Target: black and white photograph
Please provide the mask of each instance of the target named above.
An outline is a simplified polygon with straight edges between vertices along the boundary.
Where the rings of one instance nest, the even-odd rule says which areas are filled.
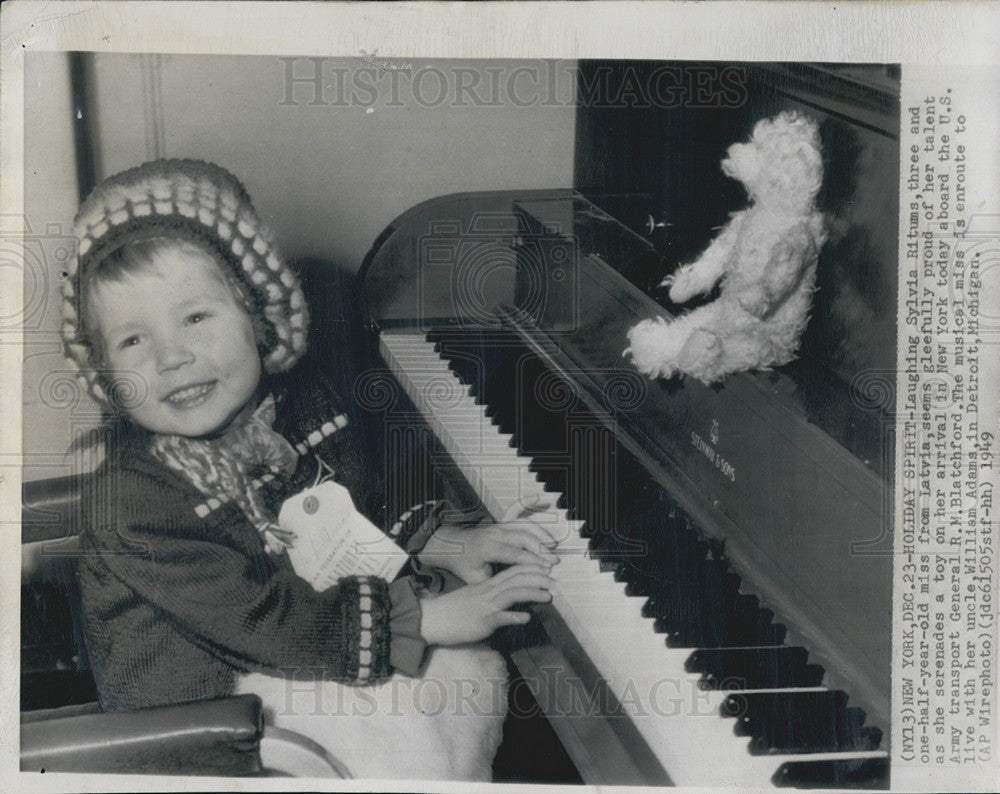
[[[715,789],[987,790],[997,782],[996,525],[1000,224],[995,55],[982,56],[996,32],[972,35],[967,72],[915,65],[911,48],[847,46],[862,14],[824,46],[766,44],[790,17],[776,13],[755,31],[760,48],[719,44],[690,6],[752,18],[735,4],[603,3],[504,4],[290,4],[287,28],[272,4],[75,4],[83,18],[64,36],[57,6],[23,2],[2,46],[20,81],[5,88],[5,178],[2,275],[20,297],[0,310],[4,405],[2,479],[7,562],[3,633],[10,707],[10,790],[278,789],[462,791],[472,785],[697,787]],[[589,34],[586,46],[544,45],[506,44],[505,33],[542,22]],[[666,26],[673,8],[700,45],[623,43],[648,18]],[[592,36],[619,7],[631,14],[603,47]],[[816,34],[833,5],[814,3],[804,19]],[[585,27],[564,6],[592,9]],[[917,3],[922,32],[937,18]],[[749,3],[765,16],[781,4]]]

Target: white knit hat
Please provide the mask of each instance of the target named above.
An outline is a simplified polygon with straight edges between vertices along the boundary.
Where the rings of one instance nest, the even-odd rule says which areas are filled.
[[[84,326],[81,289],[87,275],[105,258],[127,244],[156,237],[173,237],[187,240],[214,252],[244,289],[265,371],[271,373],[289,370],[305,352],[309,312],[298,279],[276,249],[271,234],[259,218],[243,185],[227,170],[202,160],[155,160],[110,177],[96,187],[81,205],[74,223],[79,248],[63,282],[63,335],[65,356],[78,372],[77,380],[105,410],[110,407],[107,375],[101,371],[96,349]]]

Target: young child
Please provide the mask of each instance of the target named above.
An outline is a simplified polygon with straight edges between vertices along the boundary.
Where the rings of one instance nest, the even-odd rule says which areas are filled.
[[[64,282],[65,351],[81,382],[109,415],[105,458],[96,473],[79,566],[88,648],[102,708],[117,711],[254,691],[264,699],[268,721],[305,733],[328,748],[356,776],[488,779],[505,710],[505,668],[499,655],[477,644],[500,626],[527,622],[529,614],[509,609],[514,603],[548,601],[553,540],[535,523],[441,528],[430,502],[414,507],[385,505],[377,478],[364,476],[366,460],[336,390],[312,372],[291,371],[305,351],[308,312],[297,278],[285,265],[241,184],[224,169],[199,161],[161,159],[106,179],[83,203],[77,217],[78,259]],[[411,557],[394,582],[372,575],[346,575],[318,592],[288,562],[297,532],[276,520],[283,504],[330,475],[348,492],[355,506]],[[490,579],[490,563],[513,565]]]

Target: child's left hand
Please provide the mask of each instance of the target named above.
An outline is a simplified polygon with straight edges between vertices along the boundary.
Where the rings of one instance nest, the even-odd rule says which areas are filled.
[[[450,571],[468,584],[486,581],[492,574],[491,564],[532,564],[550,567],[558,562],[560,558],[552,552],[558,540],[548,533],[543,525],[529,519],[530,514],[546,508],[516,504],[496,523],[482,525],[469,529],[445,524],[437,529],[418,556],[421,563]]]

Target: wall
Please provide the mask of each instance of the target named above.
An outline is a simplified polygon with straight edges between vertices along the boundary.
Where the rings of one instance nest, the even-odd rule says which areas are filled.
[[[25,480],[69,474],[74,464],[64,453],[77,429],[94,424],[94,410],[77,399],[76,388],[66,373],[61,344],[61,300],[58,274],[67,258],[73,255],[72,220],[78,204],[73,138],[73,109],[70,86],[69,58],[65,53],[29,52],[25,60],[25,172],[24,218],[3,218],[5,237],[8,224],[22,226],[25,231],[24,269],[23,460]]]
[[[572,64],[556,71],[539,62],[496,61],[458,62],[441,61],[385,62],[379,59],[282,59],[275,57],[99,54],[93,60],[94,161],[98,179],[157,156],[202,158],[222,164],[244,182],[263,218],[273,227],[289,258],[317,260],[334,270],[356,271],[376,236],[400,213],[424,199],[451,192],[513,188],[559,188],[572,186],[575,113]],[[34,225],[56,222],[69,229],[76,204],[68,74],[64,56],[32,56],[35,77],[27,108],[29,219]],[[45,457],[25,473],[27,479],[66,473],[61,456],[74,433],[94,422],[89,402],[40,394],[43,378],[53,392],[50,370],[64,367],[52,333],[46,351],[25,364],[25,450],[45,451]],[[54,332],[59,323],[58,301],[51,301],[42,326]],[[532,79],[545,80],[544,97]],[[519,101],[511,101],[512,86]]]
[[[228,168],[244,181],[261,215],[273,225],[290,255],[323,257],[355,271],[375,237],[395,216],[421,200],[453,191],[572,186],[575,112],[573,105],[515,107],[509,102],[475,107],[472,91],[461,95],[456,84],[481,76],[478,97],[488,100],[489,62],[430,62],[396,63],[395,78],[382,65],[357,59],[280,59],[275,57],[145,56],[100,55],[96,61],[96,95],[100,131],[98,168],[107,175],[157,155],[210,159]],[[508,75],[531,62],[492,62]],[[319,93],[311,80],[317,69],[325,84]]]

